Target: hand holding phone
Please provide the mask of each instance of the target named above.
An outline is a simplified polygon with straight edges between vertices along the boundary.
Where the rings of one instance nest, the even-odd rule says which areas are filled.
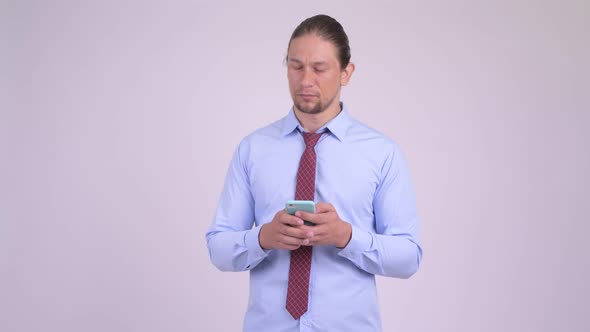
[[[285,210],[288,214],[293,215],[294,215],[296,211],[304,211],[306,212],[315,213],[315,204],[313,201],[305,200],[290,200],[286,202],[285,206]],[[304,220],[304,224],[310,226],[315,226],[315,224]]]

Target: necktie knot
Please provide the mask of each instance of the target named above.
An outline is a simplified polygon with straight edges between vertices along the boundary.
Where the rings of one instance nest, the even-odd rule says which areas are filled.
[[[307,132],[303,132],[302,134],[306,145],[306,149],[314,148],[322,134],[323,133],[315,133]]]

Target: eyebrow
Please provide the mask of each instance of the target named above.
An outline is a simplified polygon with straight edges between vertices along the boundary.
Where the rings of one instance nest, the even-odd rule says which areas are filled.
[[[323,61],[315,61],[317,62],[312,62],[312,66],[327,66],[328,64],[327,62]],[[298,59],[292,58],[288,58],[288,62],[293,62],[299,64],[303,64],[303,61],[302,61]]]

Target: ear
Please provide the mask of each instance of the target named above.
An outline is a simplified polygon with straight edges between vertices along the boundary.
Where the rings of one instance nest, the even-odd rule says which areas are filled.
[[[341,72],[341,86],[346,86],[350,80],[353,73],[355,69],[355,65],[353,63],[349,63]]]

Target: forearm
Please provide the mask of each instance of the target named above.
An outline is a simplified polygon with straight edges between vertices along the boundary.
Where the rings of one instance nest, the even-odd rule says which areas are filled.
[[[259,246],[258,236],[261,227],[256,227],[249,230],[241,231],[212,231],[207,234],[207,242],[211,261],[220,271],[231,271],[236,272],[249,270],[257,266],[268,254]]]
[[[409,235],[387,235],[377,234],[361,230],[357,227],[353,227],[351,240],[345,248],[340,251],[339,255],[348,259],[359,268],[369,273],[390,277],[401,278],[408,278],[414,274],[418,269],[422,255],[422,250],[418,243]]]

